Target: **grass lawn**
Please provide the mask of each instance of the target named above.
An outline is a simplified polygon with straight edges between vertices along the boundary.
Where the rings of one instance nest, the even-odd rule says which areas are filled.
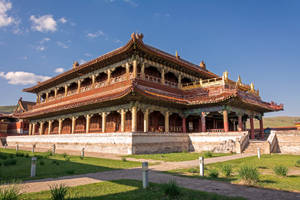
[[[24,156],[17,156],[15,150],[9,149],[0,149],[0,175],[1,179],[18,179],[25,180],[30,179],[31,160],[31,156],[35,155],[38,157],[37,162],[37,175],[35,179],[41,178],[52,177],[58,177],[68,175],[89,173],[128,168],[141,166],[140,162],[123,161],[89,157],[85,157],[82,159],[78,156],[73,156],[60,154],[56,154],[52,156],[49,156],[49,153],[32,153],[28,151],[17,151],[22,154],[23,152]],[[16,164],[6,164],[12,160],[16,160]]]
[[[190,176],[197,178],[203,178],[216,180],[225,181],[233,183],[240,183],[238,175],[238,170],[241,166],[246,165],[253,166],[257,168],[260,174],[259,181],[255,186],[276,189],[291,191],[300,191],[300,167],[295,166],[297,160],[300,160],[300,156],[294,155],[284,155],[274,154],[270,155],[262,155],[261,159],[258,159],[256,156],[252,157],[243,158],[219,163],[209,164],[205,166],[205,177],[199,177],[199,168],[172,170],[167,172],[175,175]],[[279,176],[274,173],[273,168],[277,165],[282,165],[289,168],[288,176],[284,177]],[[222,173],[222,167],[226,164],[232,165],[233,170],[233,174],[229,177],[225,177]],[[209,178],[209,171],[215,169],[219,172],[219,178]]]
[[[85,185],[69,188],[69,192],[68,196],[70,200],[121,200],[135,200],[133,199],[140,200],[140,199],[147,200],[162,200],[173,199],[175,198],[169,198],[165,195],[163,186],[159,184],[150,184],[150,187],[147,189],[142,189],[142,185],[140,181],[130,180],[119,180],[115,181],[103,182],[98,183]],[[180,188],[180,195],[175,199],[185,200],[195,200],[193,199],[202,200],[228,200],[230,199],[241,200],[244,198],[231,197],[227,197],[211,193],[204,192]],[[37,200],[35,199],[43,200],[50,199],[50,191],[44,191],[37,193],[31,193],[23,195],[24,200]]]
[[[182,152],[180,153],[172,153],[154,154],[147,154],[135,155],[123,156],[126,157],[134,158],[139,159],[145,159],[158,160],[170,162],[187,161],[191,160],[195,160],[199,158],[200,156],[204,156],[205,158],[212,157],[218,157],[222,156],[233,155],[229,153],[219,153],[203,152],[199,153],[189,152]],[[212,155],[207,155],[210,154]]]

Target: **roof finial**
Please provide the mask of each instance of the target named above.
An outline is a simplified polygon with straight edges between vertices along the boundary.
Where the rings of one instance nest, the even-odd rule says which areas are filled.
[[[73,64],[73,68],[77,68],[75,67],[79,66],[79,64],[76,60]]]
[[[237,83],[241,84],[242,83],[240,75],[238,77]]]
[[[204,61],[203,62],[203,59],[199,65],[201,68],[206,69],[206,65]]]
[[[175,53],[176,58],[179,58],[177,49]]]
[[[251,82],[250,87],[250,88],[252,92],[255,91],[253,82]]]

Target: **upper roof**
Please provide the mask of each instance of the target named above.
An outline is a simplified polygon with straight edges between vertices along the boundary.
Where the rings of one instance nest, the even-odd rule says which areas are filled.
[[[18,101],[17,107],[14,112],[15,113],[20,113],[28,111],[32,109],[32,107],[37,103],[33,102],[27,101],[22,100],[22,96]]]
[[[128,55],[133,54],[139,50],[145,53],[158,58],[161,60],[177,65],[193,73],[195,73],[204,78],[215,78],[220,77],[204,68],[199,66],[180,58],[179,56],[175,56],[148,45],[143,42],[143,34],[131,33],[131,39],[123,46],[99,57],[69,70],[45,81],[40,82],[36,85],[32,87],[23,89],[24,92],[36,93],[43,90],[54,86],[60,83],[62,83],[75,77],[77,77],[96,69],[107,66],[107,63],[113,62],[119,59],[128,58]]]

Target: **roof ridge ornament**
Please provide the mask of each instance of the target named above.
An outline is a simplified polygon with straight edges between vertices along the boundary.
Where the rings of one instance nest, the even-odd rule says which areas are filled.
[[[133,41],[134,42],[138,41],[143,42],[143,37],[144,37],[143,33],[138,34],[138,33],[133,32],[131,35],[131,37]]]
[[[201,68],[206,70],[206,65],[204,61],[202,60],[199,65]]]
[[[180,57],[178,54],[178,51],[176,49],[175,55],[178,60]]]
[[[73,65],[73,69],[79,66],[79,65],[78,61],[74,61]]]

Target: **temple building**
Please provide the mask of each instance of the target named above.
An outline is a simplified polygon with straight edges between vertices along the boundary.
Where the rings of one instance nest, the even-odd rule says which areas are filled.
[[[249,85],[243,83],[240,76],[236,82],[230,79],[227,71],[220,76],[208,70],[203,60],[198,66],[181,58],[178,54],[172,55],[144,43],[142,34],[133,33],[130,40],[126,45],[83,64],[74,63],[72,69],[29,88],[22,90],[36,95],[36,104],[29,110],[21,113],[17,116],[29,121],[29,135],[98,134],[119,132],[142,133],[166,133],[170,134],[201,133],[214,133],[241,132],[246,131],[246,121],[250,118],[250,138],[263,137],[263,113],[283,110],[283,105],[263,101],[253,83]],[[256,117],[260,122],[260,134],[255,136],[253,121]]]

